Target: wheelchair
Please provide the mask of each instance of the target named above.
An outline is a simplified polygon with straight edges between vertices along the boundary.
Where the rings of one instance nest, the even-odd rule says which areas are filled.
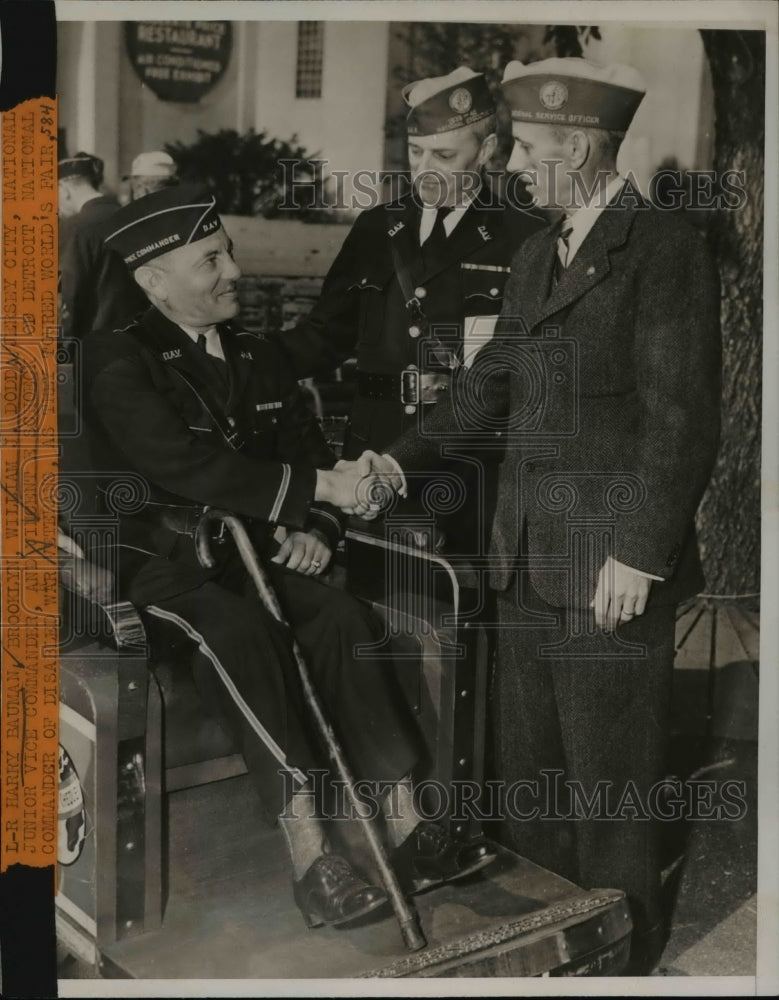
[[[81,974],[108,977],[169,978],[408,977],[616,975],[627,961],[631,924],[624,894],[614,890],[585,891],[501,847],[496,863],[474,877],[436,888],[414,899],[428,946],[412,954],[405,951],[393,917],[348,929],[306,930],[293,902],[281,834],[260,825],[242,758],[220,720],[206,714],[187,671],[172,650],[151,664],[139,611],[125,602],[115,605],[91,601],[62,587],[63,638],[60,659],[60,814],[56,926],[61,950],[76,957]],[[470,575],[430,545],[433,518],[413,535],[374,531],[353,523],[328,581],[366,600],[387,625],[378,653],[396,673],[428,746],[429,769],[422,782],[429,796],[481,783],[483,777],[489,659],[488,632],[481,626],[482,596]],[[345,824],[344,834],[360,867],[370,868],[365,848]],[[452,819],[459,835],[477,831],[478,819],[468,810]],[[69,371],[61,371],[61,399],[69,400]]]

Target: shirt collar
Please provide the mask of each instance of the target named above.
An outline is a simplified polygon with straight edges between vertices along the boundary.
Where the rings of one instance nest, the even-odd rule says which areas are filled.
[[[198,330],[179,323],[178,325],[190,338],[197,345],[198,338],[202,333],[206,338],[206,350],[208,354],[225,360],[225,357],[221,342],[221,339],[215,325],[205,330]]]
[[[467,192],[463,197],[462,202],[448,213],[444,219],[443,223],[447,236],[451,234],[477,196],[481,188],[481,183],[476,190]],[[438,208],[430,206],[423,206],[421,214],[419,237],[420,235],[420,245],[425,241],[432,231]]]
[[[606,206],[614,199],[626,181],[618,173],[608,184],[605,189],[605,196],[598,196],[593,199],[592,203],[566,215],[562,227],[570,226],[572,231],[568,240],[568,249],[567,263],[570,263]]]

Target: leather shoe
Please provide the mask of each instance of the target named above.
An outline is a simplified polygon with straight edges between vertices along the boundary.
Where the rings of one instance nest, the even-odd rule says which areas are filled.
[[[456,840],[439,824],[428,821],[421,821],[407,839],[392,852],[391,860],[402,887],[407,894],[416,894],[443,882],[461,878],[485,867],[496,859],[497,853],[487,840],[481,837],[468,841]]]
[[[293,893],[295,901],[300,909],[309,928],[325,925],[338,925],[361,917],[387,902],[387,896],[382,888],[368,884],[357,875],[346,860],[339,855],[325,854],[315,860],[301,879],[293,882]]]

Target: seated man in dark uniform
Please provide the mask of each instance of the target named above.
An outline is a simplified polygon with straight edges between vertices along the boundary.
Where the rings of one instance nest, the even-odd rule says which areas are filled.
[[[355,651],[380,641],[384,630],[368,609],[354,598],[315,579],[325,570],[342,531],[337,506],[352,506],[359,477],[333,468],[334,459],[278,347],[230,322],[238,313],[237,268],[211,194],[186,185],[157,192],[118,211],[106,244],[122,257],[152,305],[136,322],[112,334],[90,337],[85,345],[86,419],[93,435],[96,465],[108,476],[129,472],[138,484],[137,504],[125,503],[120,518],[119,585],[123,595],[141,609],[153,643],[164,641],[172,628],[192,640],[192,673],[202,695],[229,718],[268,815],[279,817],[292,857],[295,899],[310,924],[341,923],[372,910],[386,900],[383,890],[359,879],[346,860],[329,853],[324,829],[313,802],[311,771],[323,766],[324,756],[311,733],[287,634],[255,598],[247,572],[231,543],[222,545],[222,558],[213,570],[198,565],[192,534],[205,506],[225,508],[245,519],[257,551],[266,560],[279,600],[311,669],[311,674],[351,763],[360,778],[384,783],[388,835],[401,881],[410,892],[481,868],[495,856],[485,841],[455,842],[438,824],[417,820],[408,778],[421,754],[418,734],[388,665]],[[288,531],[280,546],[273,538],[278,524]]]

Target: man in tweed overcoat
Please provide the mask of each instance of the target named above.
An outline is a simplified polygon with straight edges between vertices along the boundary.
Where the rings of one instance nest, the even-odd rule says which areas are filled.
[[[713,466],[718,438],[720,341],[718,273],[702,237],[685,222],[644,202],[616,170],[616,152],[644,91],[628,67],[600,68],[577,58],[507,66],[503,88],[512,110],[515,149],[508,169],[528,171],[539,206],[563,209],[563,219],[527,240],[514,256],[497,333],[422,425],[400,438],[385,457],[367,455],[374,469],[406,473],[409,484],[442,466],[441,445],[476,437],[505,437],[508,449],[499,474],[499,499],[491,537],[490,584],[497,592],[497,652],[491,704],[496,769],[504,780],[505,837],[521,854],[587,887],[612,886],[627,892],[635,929],[629,972],[649,971],[663,945],[657,815],[663,810],[659,781],[663,778],[674,649],[675,606],[703,588],[693,518]]]

